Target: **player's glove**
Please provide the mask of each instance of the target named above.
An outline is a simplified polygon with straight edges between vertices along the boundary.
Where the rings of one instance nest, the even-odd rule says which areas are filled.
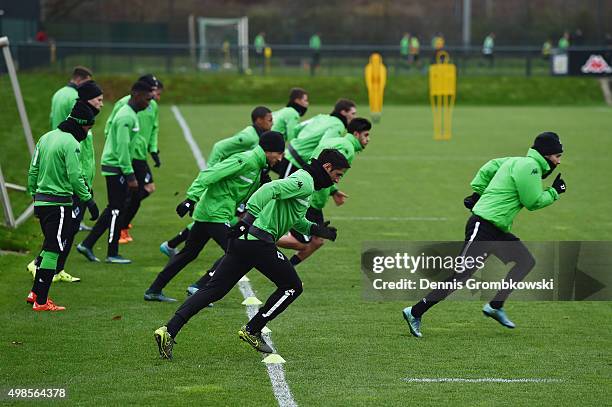
[[[559,173],[552,183],[552,188],[554,188],[558,193],[559,194],[566,192],[566,186],[565,182],[561,177],[561,173]]]
[[[263,185],[272,181],[272,180],[267,169],[263,169],[260,176],[260,185]]]
[[[89,220],[93,221],[97,220],[99,216],[99,210],[96,203],[93,198],[86,202],[86,205],[91,216]]]
[[[480,195],[478,193],[474,192],[473,194],[464,198],[464,205],[467,209],[472,210],[472,209],[478,201],[480,199]]]
[[[252,214],[247,211],[244,216],[240,220],[240,221],[233,226],[229,228],[227,235],[229,239],[236,239],[242,236],[246,236],[250,227],[254,222],[256,218]]]
[[[323,238],[328,240],[335,241],[337,236],[337,229],[334,227],[328,225],[331,223],[327,221],[323,224],[313,224],[310,229],[310,234],[316,236]]]
[[[196,203],[190,199],[186,199],[180,203],[176,208],[176,212],[180,218],[184,217],[188,212],[192,217]]]
[[[152,152],[150,153],[153,160],[155,164],[154,163],[154,167],[158,168],[161,166],[161,162],[159,156],[159,151],[157,152]]]

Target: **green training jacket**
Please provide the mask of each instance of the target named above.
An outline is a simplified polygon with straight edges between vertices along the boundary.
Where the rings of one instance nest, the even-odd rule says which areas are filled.
[[[104,131],[105,137],[106,137],[112,125],[112,122],[117,113],[123,106],[127,104],[130,98],[130,95],[127,95],[116,101],[111,112],[106,121]]]
[[[249,125],[241,131],[230,137],[220,140],[214,144],[208,159],[208,165],[212,167],[219,162],[224,160],[234,154],[250,150],[259,144],[259,134],[253,125]]]
[[[55,93],[52,99],[52,105],[50,117],[51,126],[51,130],[55,130],[61,122],[66,120],[78,98],[78,93],[73,84],[69,84],[62,88]],[[90,130],[85,140],[81,141],[81,152],[79,156],[83,172],[83,176],[90,189],[93,185],[93,181],[95,173],[95,154],[93,142],[93,132]]]
[[[299,112],[292,107],[285,107],[272,113],[273,121],[273,125],[271,130],[279,132],[284,135],[285,141],[289,141],[294,139],[297,133],[297,128],[299,123],[300,117]]]
[[[82,170],[79,158],[80,150],[80,144],[72,134],[55,129],[42,136],[36,146],[30,165],[28,173],[28,193],[35,199],[35,206],[72,206],[72,196],[76,195],[84,202],[89,201],[92,197],[82,176]]]
[[[69,116],[74,105],[78,97],[78,93],[76,87],[73,83],[68,83],[67,85],[61,88],[53,95],[51,103],[50,122],[50,129],[53,130],[57,128],[61,122],[63,122]]]
[[[471,188],[481,196],[471,212],[492,223],[504,232],[510,232],[514,218],[523,207],[531,211],[544,208],[550,205],[560,196],[552,186],[542,190],[542,173],[550,170],[550,166],[542,155],[533,149],[529,149],[526,157],[512,157],[500,158],[491,160],[481,167],[471,183]]]
[[[347,132],[344,123],[337,117],[326,114],[320,114],[302,123],[299,127],[297,135],[290,143],[291,146],[303,160],[308,160],[319,143],[323,139],[334,137],[341,137]],[[285,152],[285,156],[295,167],[302,168],[287,147]]]
[[[156,101],[153,98],[147,108],[137,113],[139,125],[139,131],[130,145],[130,151],[132,159],[143,160],[147,161],[147,153],[154,152],[158,152],[159,115],[159,109]],[[105,126],[105,136],[111,128],[113,120],[120,108],[127,104],[131,95],[127,95],[116,102]]]
[[[147,156],[149,152],[158,152],[158,134],[159,128],[158,105],[155,100],[151,100],[149,106],[145,109],[137,113],[139,125],[139,131],[130,145],[132,159],[143,160],[147,160]]]
[[[316,157],[325,149],[335,149],[345,156],[350,165],[351,164],[356,154],[364,149],[358,139],[351,134],[347,134],[342,137],[334,137],[321,140],[319,144],[312,154],[311,159]],[[314,192],[311,203],[311,207],[320,210],[324,208],[328,201],[330,196],[338,189],[335,184],[331,186]]]
[[[310,228],[313,224],[304,217],[310,204],[311,197],[314,192],[314,182],[312,176],[304,170],[298,170],[287,178],[275,180],[264,185],[255,192],[247,202],[247,211],[257,218],[253,225],[271,234],[276,241],[293,228],[303,234],[310,235]],[[249,234],[248,239],[258,239]]]
[[[260,186],[261,170],[267,166],[265,152],[259,145],[252,150],[236,154],[219,163],[200,172],[196,180],[192,183],[187,192],[187,198],[198,203],[194,211],[193,219],[200,222],[231,223],[234,219],[237,206],[248,199]]]
[[[105,134],[106,139],[101,159],[102,175],[117,175],[122,174],[129,180],[134,178],[134,171],[132,167],[132,158],[130,152],[130,145],[139,130],[139,125],[136,113],[130,105],[125,103],[118,111],[113,119],[107,134]]]
[[[80,162],[81,164],[83,177],[87,185],[90,189],[93,188],[93,182],[95,175],[95,152],[94,147],[93,134],[91,130],[88,130],[87,136],[84,140],[80,142]]]

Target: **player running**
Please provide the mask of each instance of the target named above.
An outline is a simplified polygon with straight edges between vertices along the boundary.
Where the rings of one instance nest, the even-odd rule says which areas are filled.
[[[552,132],[545,132],[537,136],[526,157],[507,157],[490,160],[480,169],[471,183],[474,193],[465,199],[464,205],[473,212],[466,224],[464,245],[460,255],[474,258],[492,253],[506,264],[515,263],[504,280],[521,281],[535,265],[535,260],[521,240],[510,232],[514,218],[524,206],[530,211],[544,208],[555,202],[566,189],[566,185],[559,173],[554,180],[552,186],[542,190],[541,180],[549,176],[560,163],[563,149],[558,135]],[[424,313],[455,291],[451,289],[435,289],[415,305],[403,309],[403,315],[413,336],[422,337],[421,328],[421,320]],[[483,306],[483,313],[508,328],[514,328],[515,324],[508,318],[503,307],[512,290],[500,290],[491,301]],[[465,281],[475,272],[476,267],[449,277],[445,282]],[[502,246],[493,242],[505,242]]]
[[[177,206],[177,213],[182,217],[189,212],[193,216],[194,222],[184,247],[177,255],[171,258],[144,295],[144,300],[151,301],[173,302],[177,300],[165,296],[161,291],[183,268],[196,259],[206,244],[211,238],[225,251],[227,247],[227,236],[230,224],[234,223],[236,208],[241,202],[245,202],[260,186],[262,175],[268,167],[279,162],[282,157],[285,147],[283,135],[279,132],[269,131],[259,136],[259,145],[249,151],[239,153],[201,172],[187,191],[187,199]]]
[[[305,214],[314,191],[328,187],[337,182],[349,166],[345,157],[336,150],[323,150],[318,158],[309,165],[287,178],[269,182],[253,194],[247,203],[247,212],[244,218],[232,228],[231,240],[226,254],[207,285],[185,301],[166,325],[157,329],[154,334],[161,358],[171,359],[176,336],[185,324],[204,307],[223,298],[240,279],[254,267],[274,283],[277,288],[258,312],[238,333],[239,337],[258,351],[272,353],[273,349],[266,343],[261,334],[263,327],[286,309],[302,292],[302,283],[293,266],[277,248],[275,242],[293,226],[303,233],[315,235],[332,240],[336,240],[336,229],[325,225],[318,225],[305,219]]]

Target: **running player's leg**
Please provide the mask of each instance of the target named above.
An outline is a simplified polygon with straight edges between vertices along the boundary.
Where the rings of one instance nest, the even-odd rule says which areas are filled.
[[[302,292],[302,283],[294,268],[284,255],[280,252],[274,244],[262,242],[261,253],[256,259],[255,264],[256,268],[276,285],[277,289],[273,292],[255,316],[247,323],[246,328],[250,334],[258,334],[268,322],[274,319],[288,307]]]

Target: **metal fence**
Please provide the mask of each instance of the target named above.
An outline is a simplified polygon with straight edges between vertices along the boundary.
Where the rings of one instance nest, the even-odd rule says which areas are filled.
[[[66,72],[76,65],[86,65],[98,73],[139,73],[151,71],[169,73],[199,72],[204,73],[238,72],[240,49],[236,46],[210,46],[205,51],[200,47],[192,48],[187,44],[87,43],[63,42],[59,43],[12,43],[11,49],[19,69],[55,72]],[[398,46],[376,46],[364,45],[342,46],[327,45],[320,50],[319,65],[313,72],[311,68],[316,57],[311,49],[306,46],[286,45],[270,45],[272,55],[267,59],[264,52],[258,53],[253,47],[249,47],[250,74],[259,75],[307,75],[311,74],[331,76],[361,75],[371,53],[376,52],[381,54],[390,75],[424,75],[433,59],[433,49],[426,47],[422,48],[417,60],[400,55]],[[492,58],[486,58],[479,47],[445,47],[456,67],[459,75],[541,76],[550,74],[550,62],[548,57],[543,56],[539,47],[496,47]],[[202,61],[201,55],[206,55],[207,59]]]

